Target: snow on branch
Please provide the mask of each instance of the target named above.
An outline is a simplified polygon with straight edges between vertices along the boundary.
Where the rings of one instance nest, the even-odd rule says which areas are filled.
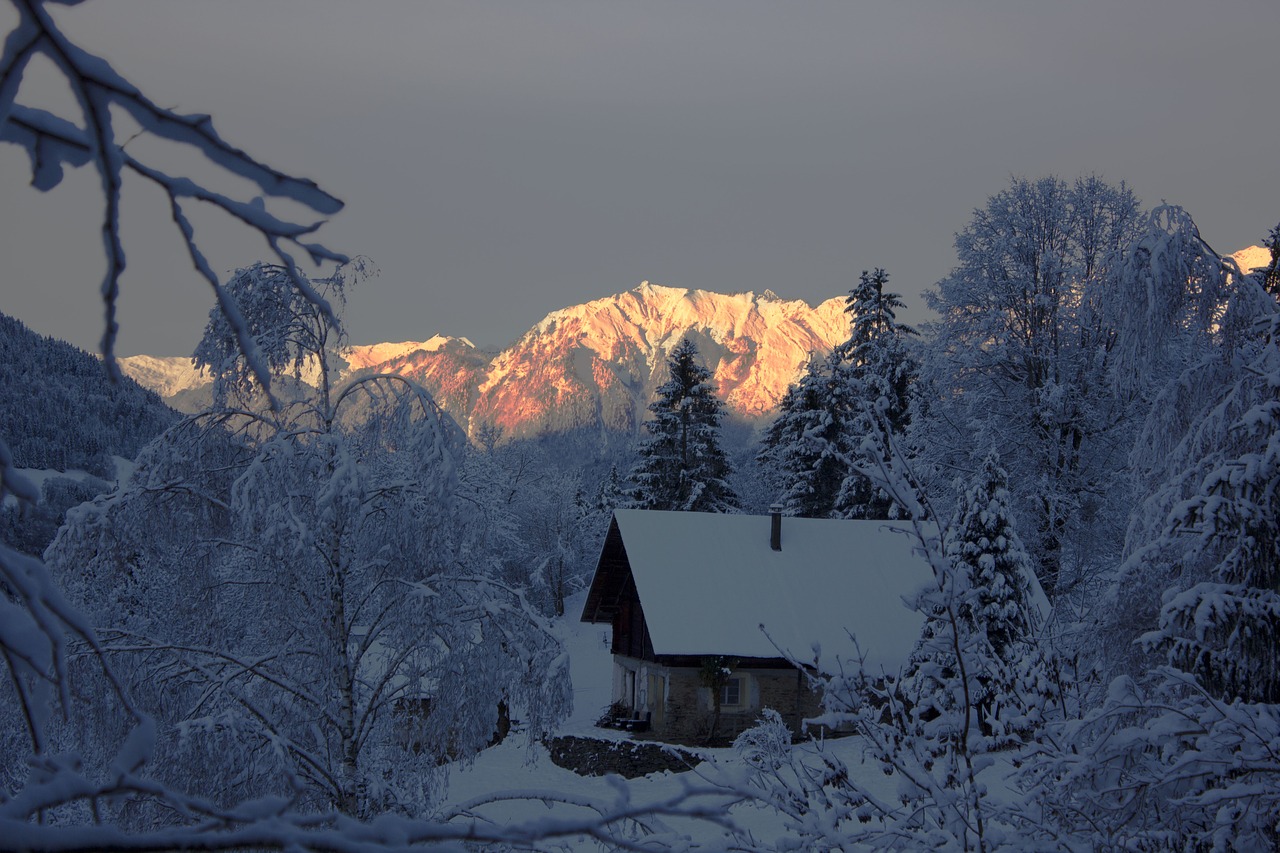
[[[219,305],[234,328],[244,324],[222,293],[216,276],[196,243],[194,229],[183,208],[184,199],[208,203],[261,235],[302,292],[325,314],[333,314],[327,302],[305,282],[288,247],[297,246],[315,262],[346,262],[346,257],[304,238],[318,229],[324,220],[306,223],[272,215],[261,197],[242,200],[223,195],[190,178],[169,175],[124,151],[113,124],[112,107],[123,111],[153,136],[190,146],[224,173],[251,181],[263,194],[295,202],[323,217],[340,211],[343,203],[307,179],[292,176],[268,166],[220,137],[209,115],[184,115],[156,104],[103,60],[69,41],[51,15],[48,0],[12,0],[20,20],[6,40],[0,60],[0,139],[25,148],[31,160],[32,186],[46,192],[60,184],[65,168],[93,164],[101,179],[104,205],[102,233],[107,266],[101,289],[105,307],[105,329],[101,346],[105,364],[113,380],[121,376],[113,354],[118,331],[116,309],[126,258],[120,235],[120,194],[126,170],[160,187],[169,199],[171,211],[195,267],[217,293]],[[61,72],[79,106],[81,125],[18,101],[22,78],[33,56],[44,55]],[[258,378],[267,386],[266,373]]]

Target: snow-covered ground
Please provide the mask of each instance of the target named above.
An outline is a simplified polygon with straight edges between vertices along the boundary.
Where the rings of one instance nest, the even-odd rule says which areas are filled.
[[[30,481],[38,491],[43,491],[44,484],[47,480],[59,477],[82,481],[90,478],[101,479],[80,469],[70,469],[66,471],[51,469],[16,468],[16,473]],[[127,482],[136,466],[134,461],[120,456],[112,456],[116,470],[116,475],[113,482],[118,485]],[[7,493],[3,498],[6,504],[16,503],[16,498]]]
[[[529,745],[523,737],[515,736],[498,746],[484,751],[469,767],[455,767],[451,773],[445,807],[455,806],[504,791],[545,791],[577,798],[611,799],[617,796],[617,778],[583,777],[555,765],[540,744]],[[580,595],[568,601],[566,615],[556,628],[570,656],[575,702],[573,713],[562,727],[561,733],[608,739],[627,739],[627,733],[595,728],[594,723],[608,703],[612,669],[608,627],[577,622],[584,596]],[[732,768],[740,764],[734,749],[693,749],[711,761],[684,773],[660,772],[625,783],[633,803],[652,803],[679,796],[688,784],[702,784],[697,775],[716,765]],[[564,805],[550,807],[533,799],[490,804],[477,809],[480,814],[500,822],[520,822],[544,819],[557,814],[567,818],[584,816],[589,812]],[[890,800],[897,785],[874,765],[862,763],[860,738],[844,738],[826,744],[854,772],[865,770],[865,782]],[[762,840],[773,841],[785,832],[779,815],[756,805],[742,803],[732,809],[733,821]],[[667,819],[662,823],[678,837],[683,835],[711,850],[725,845],[724,831],[710,822]],[[582,849],[597,849],[593,841],[582,840]]]

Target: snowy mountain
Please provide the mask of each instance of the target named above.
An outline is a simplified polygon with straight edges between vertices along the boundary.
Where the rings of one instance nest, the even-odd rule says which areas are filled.
[[[1263,246],[1255,245],[1240,250],[1227,256],[1233,259],[1245,274],[1269,266],[1271,258],[1270,250]]]
[[[353,346],[343,353],[350,375],[366,371],[401,373],[421,382],[461,424],[500,426],[507,437],[524,437],[583,428],[634,431],[644,419],[654,390],[665,378],[667,352],[686,336],[692,337],[716,381],[729,413],[751,421],[771,412],[812,351],[826,351],[849,336],[843,298],[833,298],[813,308],[803,301],[784,301],[771,292],[727,294],[660,286],[645,282],[631,291],[552,312],[508,348],[496,354],[483,352],[464,338],[433,337],[426,341]],[[190,408],[194,392],[209,381],[191,368],[190,359],[137,356],[120,360],[125,373],[162,394],[179,408]]]
[[[160,356],[139,355],[119,358],[118,363],[123,373],[141,385],[152,390],[173,404],[171,398],[184,391],[201,388],[210,382],[207,375],[195,369],[190,356]]]
[[[145,387],[159,394],[178,411],[190,413],[202,410],[211,402],[211,379],[207,373],[196,370],[190,356],[162,356],[139,355],[120,358],[118,362],[123,373]],[[403,365],[417,355],[435,353],[459,347],[475,349],[467,339],[435,336],[427,340],[350,346],[341,351],[345,363],[344,376],[366,371],[410,372],[391,365]],[[304,371],[303,381],[315,379]]]
[[[843,312],[843,299],[831,299],[814,308],[802,301],[783,301],[770,292],[731,295],[659,286],[645,282],[632,291],[553,312],[492,361],[471,415],[472,423],[494,423],[510,435],[532,435],[584,427],[632,431],[643,421],[655,388],[666,378],[667,353],[688,335],[698,347],[704,364],[712,371],[728,413],[753,420],[770,412],[813,350],[824,351],[848,337],[848,322]]]

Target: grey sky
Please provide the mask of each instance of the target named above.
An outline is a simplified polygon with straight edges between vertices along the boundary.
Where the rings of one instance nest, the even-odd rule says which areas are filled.
[[[1258,241],[1280,218],[1279,2],[948,2],[944,3],[576,2],[322,2],[318,0],[99,0],[59,13],[70,33],[165,105],[211,113],[224,136],[274,165],[315,179],[349,205],[320,234],[332,248],[371,256],[382,274],[351,295],[347,319],[356,343],[462,334],[481,344],[506,344],[551,310],[629,289],[641,281],[725,291],[764,290],[812,302],[846,293],[861,269],[884,265],[917,323],[929,317],[918,294],[951,269],[954,232],[1012,176],[1097,174],[1129,183],[1148,206],[1163,199],[1186,206],[1213,247],[1228,252]],[[94,350],[101,334],[97,178],[83,173],[46,196],[29,189],[25,155],[0,145],[0,247],[5,263],[0,308],[36,328]],[[120,353],[183,354],[192,350],[213,300],[181,251],[161,197],[126,185],[126,276]],[[203,232],[218,271],[266,257],[261,248],[210,219]],[[27,102],[62,103],[57,92],[33,72]]]

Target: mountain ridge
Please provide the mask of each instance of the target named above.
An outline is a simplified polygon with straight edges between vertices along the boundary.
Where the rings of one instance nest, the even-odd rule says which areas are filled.
[[[399,372],[424,384],[451,415],[471,431],[481,424],[499,428],[507,437],[527,437],[582,428],[635,431],[645,418],[654,389],[664,380],[666,355],[681,338],[692,336],[717,383],[729,415],[753,421],[770,413],[813,351],[826,352],[849,335],[842,296],[811,306],[803,300],[786,300],[771,291],[727,294],[704,290],[663,286],[646,281],[631,290],[550,312],[512,344],[494,353],[481,350],[465,338],[436,335],[423,341],[358,345],[344,348],[345,377],[367,372]],[[194,407],[205,396],[195,391],[210,381],[182,357],[134,356],[120,359],[122,370],[180,407],[185,399]]]
[[[479,349],[468,339],[437,334],[424,340],[353,345],[342,350],[344,377],[370,372],[398,373],[419,381],[472,436],[482,426],[507,438],[524,438],[582,429],[636,433],[647,416],[647,407],[665,376],[667,352],[685,337],[692,337],[715,380],[728,416],[753,424],[771,414],[787,388],[800,375],[811,352],[825,353],[849,336],[844,297],[834,297],[813,306],[802,300],[786,300],[772,291],[728,293],[666,286],[645,281],[630,290],[551,311],[511,344],[497,351]],[[136,356],[119,359],[123,371],[179,409],[189,411],[207,406],[209,378],[195,371],[189,358]],[[1247,272],[1266,264],[1270,256],[1265,247],[1251,246],[1229,255]]]

